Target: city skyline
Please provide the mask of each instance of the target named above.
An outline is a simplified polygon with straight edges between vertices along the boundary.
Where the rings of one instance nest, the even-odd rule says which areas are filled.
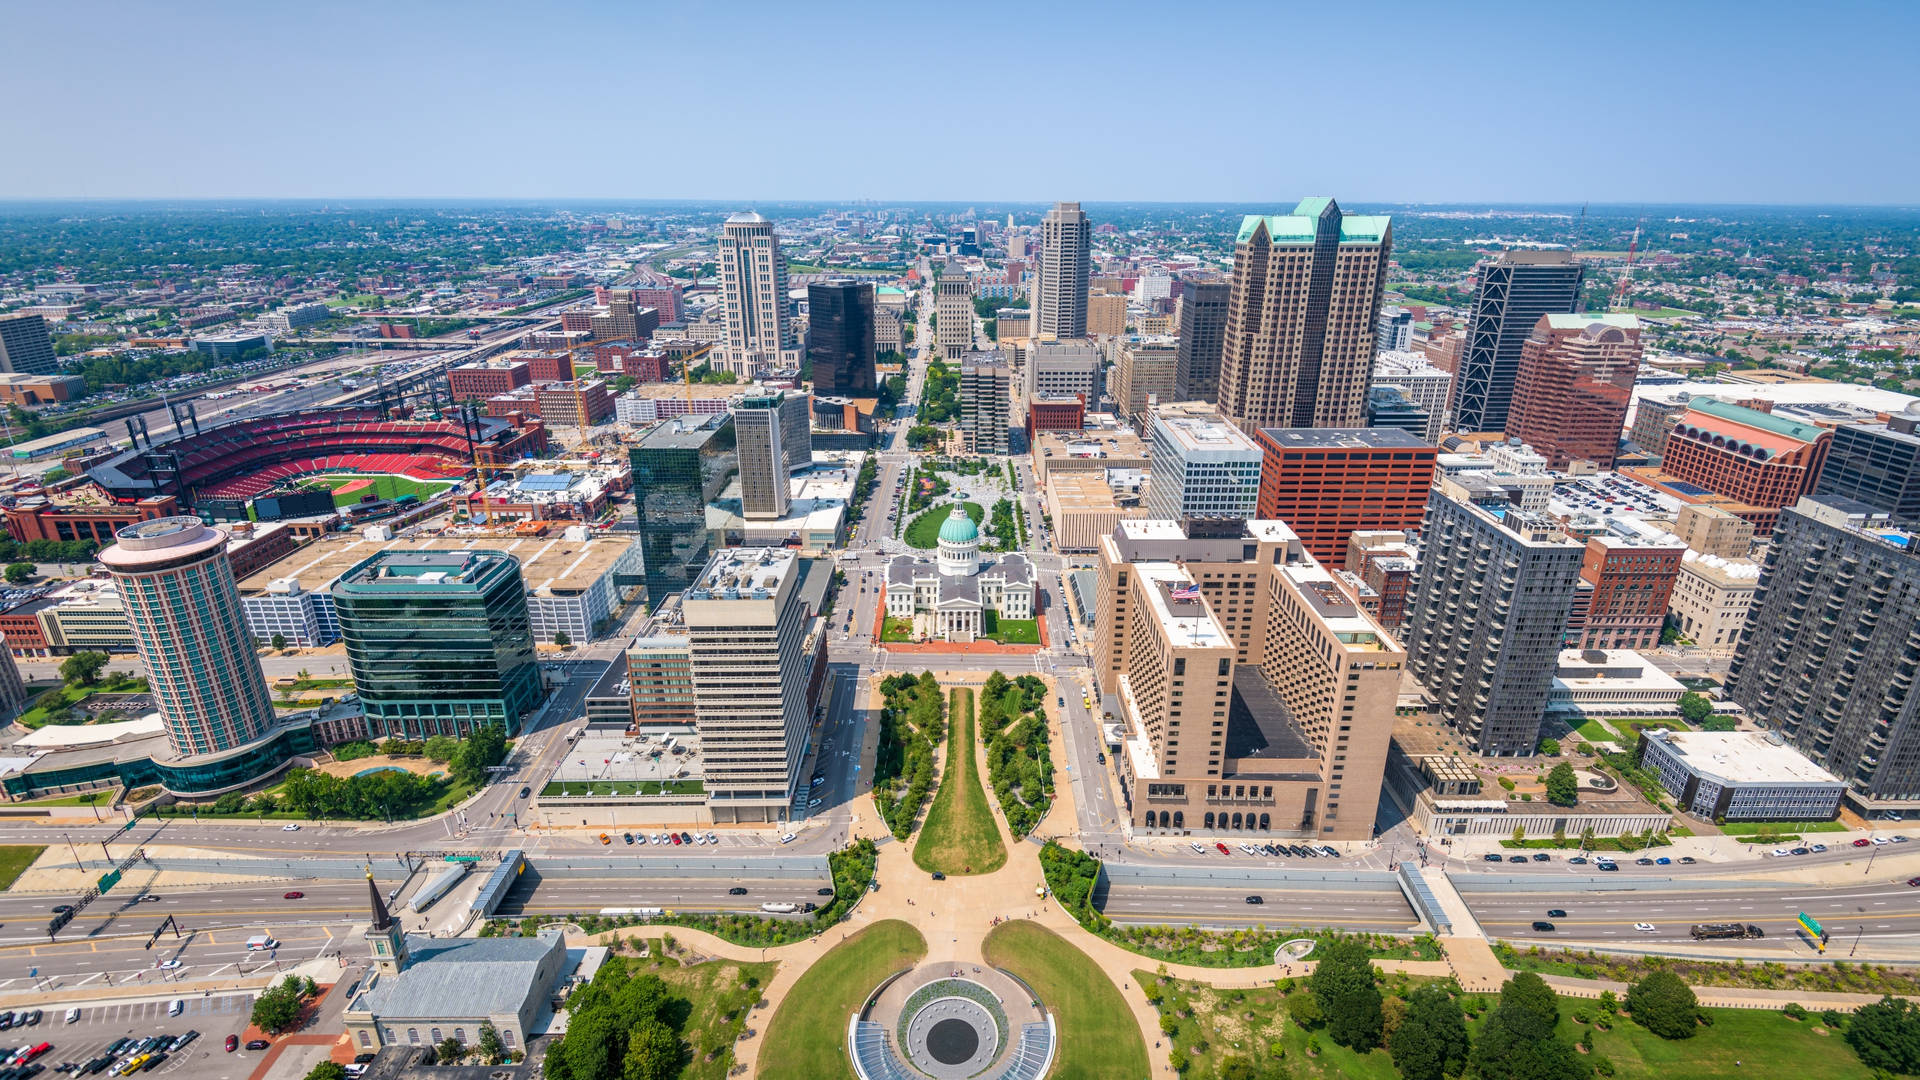
[[[801,124],[765,125],[765,139],[738,139],[739,125],[765,119],[769,100],[845,109],[881,98],[872,79],[801,90],[791,77],[815,56],[886,59],[935,29],[930,13],[881,10],[825,22],[800,11],[757,5],[724,22],[689,11],[574,4],[535,21],[480,6],[456,21],[437,8],[259,9],[212,4],[183,11],[108,3],[88,35],[74,35],[57,9],[13,12],[15,32],[38,43],[0,76],[12,101],[49,103],[0,118],[9,145],[35,148],[38,167],[10,173],[0,197],[731,198],[1051,198],[1098,193],[1117,200],[1269,200],[1276,191],[1334,190],[1355,204],[1389,199],[1885,205],[1911,201],[1909,175],[1920,151],[1884,137],[1871,104],[1900,98],[1901,44],[1918,28],[1915,10],[1859,3],[1816,21],[1780,4],[1611,8],[1606,18],[1493,6],[1456,20],[1434,21],[1410,5],[1382,4],[1362,14],[1298,9],[1280,17],[1249,5],[1230,5],[1208,21],[1170,21],[1074,4],[1040,10],[986,5],[977,14],[1013,47],[978,50],[968,69],[976,85],[1020,87],[1019,100],[1057,100],[1089,84],[1127,80],[1127,56],[1228,58],[1241,41],[1275,40],[1287,63],[1236,65],[1238,94],[1214,96],[1209,110],[1185,109],[1183,95],[1135,95],[1127,107],[1081,112],[1079,138],[1036,150],[1023,170],[927,170],[912,155],[866,156]],[[1531,129],[1547,140],[1568,129],[1653,119],[1688,136],[1649,146],[1630,169],[1589,170],[1578,155],[1513,155],[1492,168],[1478,149]],[[677,149],[707,164],[697,175],[645,169],[646,141],[624,147],[599,137],[607,102],[636,100],[674,124]],[[629,65],[582,63],[559,74],[568,109],[495,74],[577,52],[583,33],[609,53],[645,58],[643,82]],[[1375,31],[1383,61],[1404,41],[1401,76],[1362,86],[1349,77],[1350,52],[1284,44]],[[1180,131],[1191,153],[1134,161],[1122,177],[1079,148],[1161,128]],[[494,153],[526,139],[595,145],[598,168],[557,173],[544,153]],[[235,55],[270,57],[274,76],[227,94],[206,73],[233,70]],[[1036,64],[1019,45],[1069,36],[1083,47]],[[307,151],[334,139],[369,140],[377,155],[314,155]],[[1558,80],[1565,63],[1605,65],[1605,79]],[[1475,92],[1499,94],[1500,110],[1472,109]],[[1855,151],[1869,144],[1881,168],[1858,169]],[[1300,100],[1280,124],[1265,103]],[[695,87],[680,98],[648,88]],[[179,168],[181,161],[219,162],[218,168]],[[722,60],[737,78],[710,78]],[[1784,150],[1759,169],[1751,156]],[[203,122],[179,124],[185,106]],[[1407,161],[1418,145],[1418,181]]]

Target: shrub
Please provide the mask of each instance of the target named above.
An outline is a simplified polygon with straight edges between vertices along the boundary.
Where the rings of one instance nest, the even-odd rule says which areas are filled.
[[[1630,986],[1626,998],[1626,1006],[1636,1023],[1664,1039],[1679,1039],[1690,1038],[1697,1033],[1699,1010],[1695,993],[1677,975],[1669,971],[1655,971]]]
[[[1796,1002],[1789,1002],[1781,1010],[1786,1016],[1797,1021],[1804,1020],[1809,1013],[1803,1006]]]

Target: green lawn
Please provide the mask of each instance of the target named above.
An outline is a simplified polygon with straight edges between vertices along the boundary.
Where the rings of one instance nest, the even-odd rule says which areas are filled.
[[[1089,957],[1050,930],[1028,921],[1011,921],[993,929],[983,943],[986,961],[1025,980],[1056,1018],[1061,1043],[1051,1076],[1055,1080],[1110,1080],[1149,1076],[1149,1064],[1142,1034],[1119,990]]]
[[[1708,1009],[1713,1023],[1688,1040],[1665,1041],[1624,1018],[1615,1018],[1609,1031],[1593,1030],[1594,1053],[1611,1061],[1619,1078],[1671,1080],[1716,1080],[1720,1078],[1785,1077],[1853,1080],[1871,1075],[1838,1035],[1816,1035],[1817,1018],[1796,1022],[1774,1010]],[[1179,1023],[1173,1046],[1191,1061],[1184,1080],[1212,1080],[1225,1056],[1245,1055],[1259,1062],[1272,1061],[1276,1049],[1283,1050],[1290,1075],[1299,1080],[1397,1080],[1398,1073],[1385,1049],[1361,1055],[1333,1044],[1323,1031],[1317,1033],[1318,1055],[1307,1054],[1308,1032],[1286,1016],[1278,987],[1222,991],[1201,984],[1172,980],[1159,983],[1161,1013],[1174,1015]],[[1561,1034],[1575,1042],[1589,1028],[1572,1020],[1575,1013],[1601,1014],[1594,1001],[1561,998]],[[1146,971],[1133,973],[1146,986],[1158,977]],[[1468,1022],[1477,1035],[1479,1021]],[[1307,993],[1303,984],[1294,993]]]
[[[1619,741],[1621,737],[1605,726],[1597,719],[1588,719],[1573,732],[1581,740],[1591,743]]]
[[[9,845],[0,847],[0,892],[8,889],[17,879],[45,850],[45,845]]]
[[[368,494],[390,500],[405,495],[415,495],[424,501],[453,485],[448,482],[424,482],[393,475],[360,475],[349,474],[324,476],[316,479],[309,486],[326,488],[335,492],[335,506],[343,506],[358,503]],[[339,489],[361,480],[372,480],[372,485],[341,494]]]
[[[945,502],[933,506],[922,512],[908,524],[904,536],[906,543],[911,547],[919,549],[934,549],[937,545],[938,534],[942,525],[951,515],[952,502]],[[963,504],[969,516],[978,527],[985,515],[985,510],[980,504],[969,501]]]
[[[79,795],[33,800],[26,800],[13,804],[21,806],[54,807],[97,806],[104,811],[112,801],[113,791],[109,789]]]
[[[913,620],[909,618],[886,617],[883,624],[882,641],[888,641],[909,642],[913,640]]]
[[[104,680],[91,687],[60,685],[47,690],[32,700],[32,705],[17,719],[21,725],[30,729],[36,729],[54,721],[53,717],[75,707],[96,694],[132,694],[149,692],[150,688],[146,680],[137,678],[110,681]],[[103,715],[102,722],[118,722],[137,718],[138,713],[133,711],[111,711]]]
[[[913,852],[914,862],[923,870],[954,875],[991,873],[1005,865],[1007,855],[981,786],[975,758],[975,715],[973,690],[954,689],[951,697],[949,745],[945,771],[931,808],[923,824]]]
[[[680,1034],[691,1048],[692,1058],[677,1075],[680,1080],[724,1080],[734,1063],[731,1047],[748,1022],[753,1004],[759,999],[779,966],[775,963],[748,963],[721,959],[690,965],[658,954],[657,948],[654,957],[632,961],[631,971],[658,975],[679,995],[687,998],[691,1006],[686,1023]],[[709,1061],[707,1053],[715,1048],[723,1050]],[[763,1023],[764,1015],[752,1019]]]
[[[845,1047],[848,1020],[884,978],[915,966],[926,954],[926,943],[919,931],[906,922],[886,919],[858,932],[820,958],[797,980],[766,1027],[765,1043],[759,1055],[759,1076],[766,1080],[848,1080],[854,1076]],[[1134,1070],[1134,1075],[1144,1075],[1144,1067]]]
[[[1699,312],[1669,307],[1663,307],[1658,309],[1650,310],[1633,309],[1629,313],[1643,318],[1660,318],[1701,317]]]
[[[1848,827],[1839,821],[1776,821],[1762,822],[1734,821],[1726,824],[1723,831],[1729,834],[1737,832],[1743,836],[1763,832],[1785,832],[1811,833],[1846,832]]]
[[[1681,720],[1672,718],[1635,718],[1610,721],[1615,728],[1622,731],[1629,741],[1636,741],[1641,731],[1651,729],[1661,729],[1673,731],[1692,731],[1691,726]]]
[[[1039,644],[1038,619],[1017,620],[997,618],[992,612],[987,612],[982,636],[1006,644]]]

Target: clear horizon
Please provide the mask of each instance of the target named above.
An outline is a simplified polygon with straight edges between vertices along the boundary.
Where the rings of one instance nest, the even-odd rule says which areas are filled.
[[[1353,204],[1901,207],[1919,201],[1920,145],[1898,126],[1920,6],[1842,0],[1818,14],[1775,0],[1557,10],[1488,2],[1436,19],[1433,7],[1388,1],[1335,12],[1228,2],[1188,21],[1146,4],[969,5],[963,16],[911,7],[848,4],[831,10],[748,2],[720,11],[578,2],[531,10],[492,2],[286,6],[212,2],[165,7],[106,0],[77,20],[70,9],[23,8],[7,16],[21,49],[0,76],[11,109],[0,120],[16,165],[0,176],[2,201],[882,202],[1270,204],[1313,191]]]

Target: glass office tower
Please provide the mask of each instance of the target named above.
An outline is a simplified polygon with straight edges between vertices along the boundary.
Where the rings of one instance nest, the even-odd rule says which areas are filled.
[[[705,566],[710,552],[705,507],[722,492],[739,467],[734,423],[730,413],[710,416],[685,416],[666,421],[649,430],[629,453],[639,532],[643,549],[649,610],[656,609],[665,598],[685,590]]]
[[[487,723],[501,723],[510,736],[544,699],[520,567],[510,554],[485,550],[421,551],[389,550],[373,555],[343,574],[332,590],[353,679],[366,713],[370,736],[420,740],[436,734],[462,736]]]

